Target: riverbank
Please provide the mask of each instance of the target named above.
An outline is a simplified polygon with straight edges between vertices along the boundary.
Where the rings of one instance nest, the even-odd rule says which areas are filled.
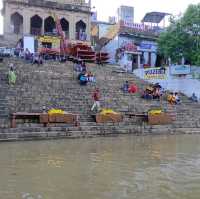
[[[45,199],[70,199],[75,198],[90,199],[99,198],[114,199],[118,198],[135,199],[152,199],[156,198],[163,199],[195,199],[199,198],[200,168],[200,135],[154,136],[135,136],[130,135],[111,138],[103,138],[67,140],[60,140],[32,142],[0,143],[0,168],[1,172],[0,187],[0,195],[2,199],[20,199],[24,198]]]
[[[200,114],[198,110],[200,106],[199,104],[192,104],[187,98],[183,96],[181,105],[169,106],[166,101],[147,101],[140,98],[140,94],[124,94],[120,89],[126,80],[137,85],[140,91],[148,84],[132,74],[115,73],[116,67],[107,65],[103,66],[97,66],[94,64],[88,64],[88,70],[95,74],[97,80],[96,84],[91,83],[86,86],[80,86],[77,80],[77,75],[73,69],[73,64],[70,62],[60,64],[59,62],[47,61],[44,65],[40,66],[25,63],[21,60],[15,58],[5,59],[5,63],[1,65],[0,70],[0,122],[0,140],[6,140],[10,141],[25,140],[51,139],[64,138],[84,138],[125,134],[134,134],[138,135],[149,134],[165,134],[188,133],[196,133],[200,132]],[[16,112],[42,112],[44,105],[48,111],[50,108],[57,108],[80,115],[80,127],[75,127],[71,125],[53,124],[45,128],[40,124],[34,121],[30,121],[18,120],[16,128],[10,128],[10,114]],[[156,106],[162,106],[165,110],[169,110],[175,113],[177,119],[171,125],[157,126],[151,126],[137,118],[130,118],[124,115],[126,111],[137,113],[147,112],[151,108]],[[111,123],[105,124],[97,124],[91,116],[91,107],[93,102],[91,95],[96,87],[100,88],[101,94],[101,107],[110,108],[117,112],[123,113],[124,117],[123,122],[115,124]],[[6,75],[8,71],[8,63],[14,63],[17,76],[16,86],[10,87],[7,83]]]
[[[67,129],[64,130],[60,128],[51,128],[51,132],[44,128],[44,132],[41,132],[41,129],[39,129],[40,133],[36,131],[30,132],[30,128],[27,129],[27,131],[21,132],[14,132],[10,129],[0,133],[0,142],[10,142],[23,141],[50,140],[71,139],[79,139],[107,137],[116,137],[126,135],[144,136],[148,136],[153,135],[153,136],[160,135],[183,135],[190,134],[194,135],[196,134],[200,135],[200,129],[198,128],[172,128],[174,127],[169,125],[167,126],[158,126],[141,128],[136,125],[135,128],[128,129],[124,128],[124,126],[120,128],[120,127],[113,126],[107,129],[103,128],[102,128],[97,131],[81,130],[74,131]],[[25,129],[20,128],[20,131],[25,130]]]

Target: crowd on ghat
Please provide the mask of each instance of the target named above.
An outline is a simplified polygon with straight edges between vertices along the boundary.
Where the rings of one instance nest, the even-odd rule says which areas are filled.
[[[58,61],[62,63],[62,62],[66,62],[67,60],[66,56],[61,56],[53,54],[52,55],[43,53],[39,53],[39,52],[32,53],[27,49],[23,50],[25,49],[16,49],[14,53],[15,56],[20,58],[24,60],[28,63],[30,63],[34,64],[41,65],[44,63],[44,60],[51,60]]]
[[[77,78],[81,86],[82,85],[87,85],[87,83],[91,82],[95,83],[96,81],[96,79],[94,75],[91,71],[88,71],[86,65],[84,61],[78,61],[75,65],[75,66],[74,70],[79,73]]]
[[[140,93],[141,97],[142,98],[146,100],[162,100],[163,95],[167,93],[162,87],[159,83],[153,84],[149,84],[144,90],[140,91],[135,83],[124,81],[126,82],[122,85],[121,90],[124,93],[131,94]],[[77,73],[77,78],[81,86],[85,86],[89,83],[96,83],[96,78],[94,74],[90,71],[88,69],[85,62],[81,60],[77,60],[74,64],[74,69]],[[36,53],[32,54],[27,48],[25,51],[19,51],[19,52],[16,56],[22,59],[23,59],[29,63],[41,65],[43,64],[43,59],[44,57],[38,53]],[[177,105],[181,104],[181,100],[178,93],[177,92],[173,93],[174,92],[170,92],[167,96],[167,100],[169,104],[173,105]],[[8,83],[13,86],[16,82],[17,77],[15,71],[14,65],[10,63],[9,67],[8,78]],[[97,111],[100,110],[100,90],[96,88],[92,96],[94,103],[92,110],[97,107]],[[188,99],[194,102],[198,102],[198,99],[194,92],[191,97]],[[59,59],[60,62],[66,62],[67,58],[61,57]]]
[[[31,53],[28,49],[22,50],[24,49],[20,49],[20,50],[15,52],[15,55],[20,58],[23,59],[28,62],[34,64],[42,65],[43,63],[43,58],[41,54],[37,52],[35,53]]]

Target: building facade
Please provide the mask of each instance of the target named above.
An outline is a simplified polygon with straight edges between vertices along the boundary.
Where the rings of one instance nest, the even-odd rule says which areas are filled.
[[[139,54],[141,59],[140,61],[141,67],[146,67],[144,66],[153,67],[158,66],[160,61],[158,60],[160,59],[157,52],[157,40],[159,35],[158,26],[156,30],[153,27],[141,24],[133,23],[127,23],[122,21],[118,24],[120,24],[120,28],[117,34],[103,46],[102,50],[109,53],[110,60],[109,61],[110,63],[115,64],[118,62],[117,55],[121,52],[125,50],[126,51],[131,51]],[[103,22],[96,22],[95,24],[91,24],[95,27],[96,25],[96,36],[94,33],[94,38],[95,42],[93,42],[97,44],[96,46],[107,36],[109,31],[114,29],[113,28],[114,24]]]
[[[91,18],[91,11],[90,0],[88,4],[83,0],[3,0],[3,9],[2,11],[4,19],[4,38],[9,41],[16,42],[24,36],[31,35],[37,36],[40,35],[46,35],[56,34],[56,17],[60,19],[61,26],[66,38],[72,40],[90,40]],[[84,38],[80,37],[80,33],[84,33]]]
[[[120,20],[125,21],[129,23],[133,23],[134,21],[134,7],[126,6],[120,6],[120,8],[118,8],[118,20],[120,21],[122,21]]]

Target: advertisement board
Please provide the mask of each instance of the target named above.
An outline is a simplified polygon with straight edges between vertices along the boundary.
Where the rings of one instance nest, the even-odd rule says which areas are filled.
[[[44,35],[46,36],[41,36],[37,39],[42,43],[42,42],[46,43],[49,43],[60,44],[60,38],[58,37],[48,36]]]
[[[191,74],[191,67],[188,65],[171,65],[170,68],[170,74],[173,75],[186,75]]]
[[[167,79],[166,69],[164,68],[147,68],[149,69],[144,69],[144,79],[148,80],[161,79]]]
[[[34,53],[35,51],[35,42],[34,37],[28,36],[24,36],[23,40],[24,44],[24,49],[27,49],[31,52],[29,53]]]
[[[99,38],[104,37],[106,37],[106,35],[109,31],[112,26],[113,25],[107,24],[99,24]]]

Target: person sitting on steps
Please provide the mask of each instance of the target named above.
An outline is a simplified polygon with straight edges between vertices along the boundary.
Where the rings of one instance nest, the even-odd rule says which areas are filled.
[[[36,64],[40,65],[43,64],[43,60],[41,55],[39,53],[35,53],[33,57],[33,59],[32,64]]]
[[[198,102],[198,99],[196,95],[195,94],[194,92],[191,97],[189,99],[194,102]]]
[[[181,101],[179,96],[177,92],[174,93],[175,100],[175,104],[181,104]]]
[[[87,69],[86,65],[84,61],[82,61],[81,66],[81,70],[82,72],[86,72],[87,70]]]
[[[96,82],[95,76],[91,73],[93,72],[89,72],[87,73],[88,81],[91,82]]]
[[[136,93],[137,91],[138,93],[138,89],[136,85],[135,84],[131,84],[129,87],[128,92],[132,94]]]
[[[128,93],[129,89],[129,83],[130,82],[126,81],[123,86],[122,89],[122,90],[124,93]]]
[[[88,76],[87,78],[86,72],[82,72],[78,75],[78,79],[80,83],[80,85],[87,85],[88,81]]]
[[[95,107],[96,108],[98,113],[99,112],[101,111],[100,102],[100,92],[99,88],[96,88],[92,95],[92,97],[94,101],[94,103],[91,109],[91,111],[94,111]]]

